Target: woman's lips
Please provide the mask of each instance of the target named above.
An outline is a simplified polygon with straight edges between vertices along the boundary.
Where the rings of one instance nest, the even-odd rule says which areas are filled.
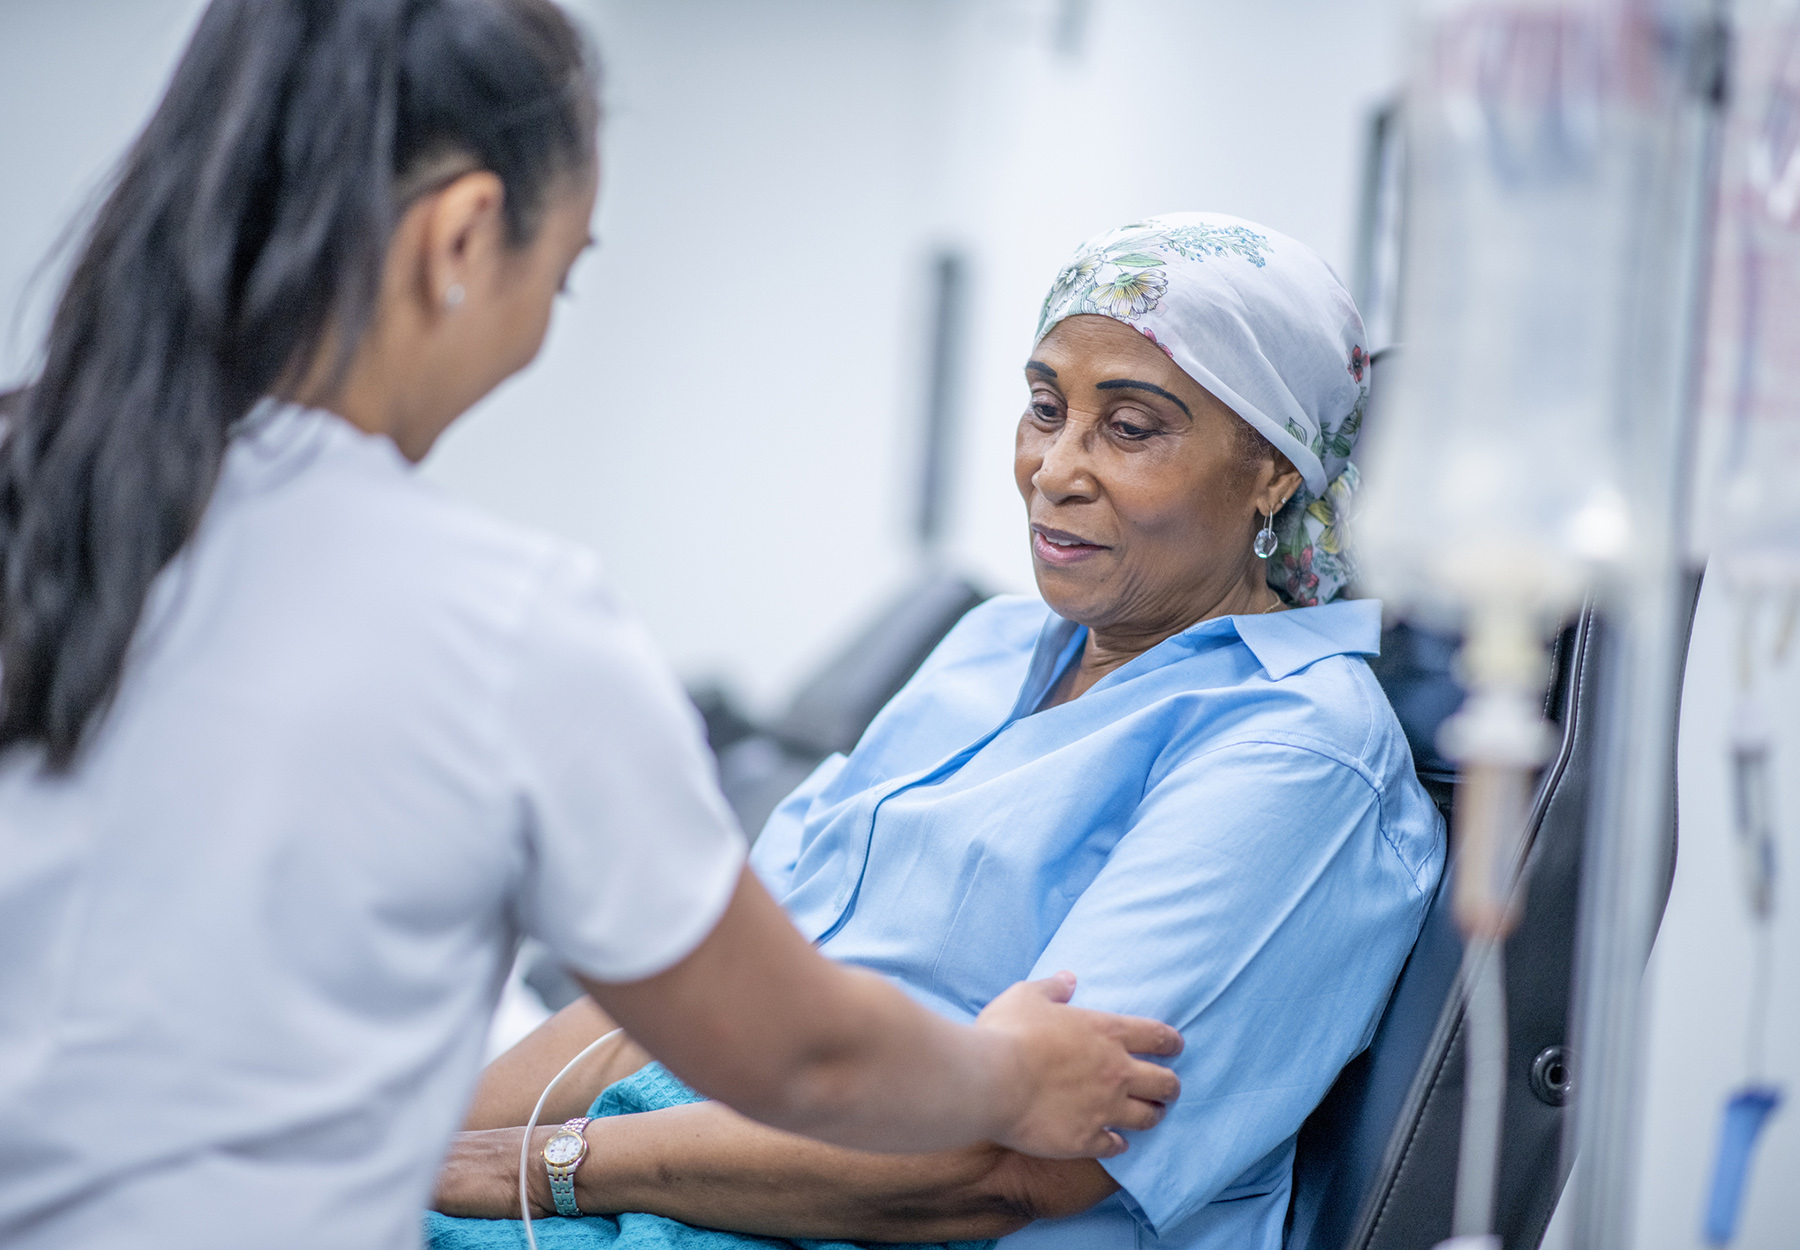
[[[1032,545],[1035,558],[1047,564],[1060,567],[1073,565],[1109,549],[1101,545],[1090,543],[1066,532],[1033,525],[1032,530]]]

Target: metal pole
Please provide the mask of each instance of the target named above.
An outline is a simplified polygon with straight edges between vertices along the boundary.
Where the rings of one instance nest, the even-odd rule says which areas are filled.
[[[1641,1081],[1643,1016],[1642,975],[1658,923],[1669,864],[1667,839],[1674,796],[1674,741],[1688,608],[1680,565],[1686,526],[1686,482],[1702,342],[1702,297],[1706,289],[1728,31],[1722,3],[1688,8],[1677,46],[1687,59],[1689,92],[1645,154],[1647,183],[1671,189],[1640,226],[1638,311],[1625,355],[1621,419],[1629,421],[1636,462],[1632,478],[1642,498],[1667,501],[1665,508],[1638,508],[1640,561],[1604,598],[1608,633],[1596,781],[1584,867],[1577,971],[1576,1096],[1572,1144],[1582,1162],[1573,1196],[1573,1244],[1583,1250],[1623,1250],[1632,1245]]]
[[[1664,838],[1673,798],[1672,755],[1666,747],[1674,731],[1676,688],[1671,657],[1675,652],[1673,576],[1661,578],[1610,613],[1603,670],[1605,692],[1598,776],[1585,859],[1577,972],[1576,1093],[1573,1133],[1581,1168],[1575,1179],[1573,1245],[1588,1250],[1623,1250],[1632,1245],[1642,1058],[1642,975],[1655,932],[1668,858]]]
[[[934,258],[932,265],[932,307],[923,444],[921,454],[920,492],[916,528],[919,545],[928,557],[936,554],[943,542],[948,521],[956,429],[956,390],[960,380],[960,354],[966,299],[966,265],[960,253],[946,250]]]
[[[1494,1223],[1504,1120],[1508,1037],[1505,990],[1504,938],[1470,937],[1465,940],[1463,979],[1469,990],[1465,1026],[1466,1079],[1451,1236],[1472,1239],[1462,1244],[1472,1247],[1486,1241],[1498,1250],[1498,1240],[1489,1240]]]

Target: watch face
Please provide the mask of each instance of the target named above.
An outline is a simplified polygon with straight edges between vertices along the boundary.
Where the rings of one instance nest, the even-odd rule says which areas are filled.
[[[583,1137],[571,1131],[565,1130],[553,1135],[544,1148],[543,1154],[547,1163],[559,1166],[570,1164],[580,1157],[585,1142]]]

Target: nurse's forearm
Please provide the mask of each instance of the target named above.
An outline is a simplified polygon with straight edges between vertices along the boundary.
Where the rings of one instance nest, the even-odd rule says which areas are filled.
[[[988,1140],[1044,1156],[1108,1155],[1123,1145],[1107,1128],[1150,1128],[1179,1090],[1168,1070],[1130,1058],[1129,1053],[1173,1054],[1181,1036],[1164,1024],[1055,1005],[1067,986],[1014,987],[989,1006],[974,1028],[953,1025],[926,1011],[875,975],[833,964],[805,941],[747,870],[725,915],[700,947],[672,969],[632,984],[585,983],[603,1010],[691,1085],[764,1123],[842,1145],[889,1151],[932,1151]]]

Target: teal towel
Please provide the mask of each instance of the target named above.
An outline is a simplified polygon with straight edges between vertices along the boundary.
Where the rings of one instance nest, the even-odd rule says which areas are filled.
[[[699,1228],[651,1214],[626,1213],[617,1217],[591,1216],[576,1220],[555,1217],[533,1220],[533,1231],[540,1250],[742,1250],[756,1247],[771,1250],[865,1250],[859,1243],[803,1239],[789,1240]],[[591,1118],[631,1114],[704,1101],[658,1063],[653,1063],[607,1088],[588,1111]],[[428,1211],[424,1227],[429,1250],[521,1250],[526,1244],[521,1221],[454,1218]],[[936,1243],[911,1250],[991,1250],[994,1240]],[[882,1243],[881,1250],[909,1250],[891,1243]]]

